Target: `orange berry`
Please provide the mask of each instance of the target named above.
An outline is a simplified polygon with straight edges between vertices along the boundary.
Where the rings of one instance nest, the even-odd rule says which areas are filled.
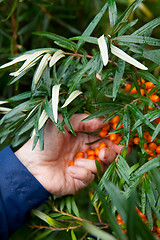
[[[101,137],[105,137],[108,133],[108,131],[101,130],[99,133],[100,138]]]
[[[146,149],[147,154],[153,156],[153,153],[151,149]]]
[[[89,159],[95,160],[97,158],[93,155],[90,155],[86,158]]]
[[[145,81],[142,77],[141,82],[143,84],[145,84]]]
[[[128,92],[130,92],[131,86],[131,84],[127,84],[125,87],[125,91]]]
[[[145,85],[147,90],[150,89],[152,89],[154,86],[155,85],[151,82],[146,82]]]
[[[118,135],[117,140],[114,141],[115,144],[118,144],[122,139],[120,135],[119,137]]]
[[[157,233],[160,234],[160,227],[157,227]]]
[[[110,140],[112,141],[116,141],[118,137],[116,133],[112,133],[114,134],[110,134]]]
[[[103,127],[102,128],[103,131],[108,131],[110,128],[110,124],[109,123]]]
[[[148,106],[148,110],[151,110],[155,107],[150,106]]]
[[[74,166],[74,161],[72,160],[70,161],[69,162],[69,166]]]
[[[144,89],[140,89],[141,95],[142,96],[146,95],[145,94],[145,90]]]
[[[149,144],[149,149],[154,150],[157,148],[157,144],[153,142]]]
[[[96,160],[100,162],[101,161],[99,157],[96,157]]]
[[[159,117],[153,121],[153,123],[158,124],[160,121],[160,117]]]
[[[117,215],[117,220],[120,221],[122,220],[122,216],[121,218],[120,214]]]
[[[95,155],[98,156],[99,150],[99,148],[95,148],[94,152],[95,150]]]
[[[135,137],[133,140],[134,144],[138,145],[140,141],[140,138],[139,137]]]
[[[106,148],[106,146],[107,146],[105,142],[101,142],[98,148],[100,151],[102,148]]]
[[[116,130],[117,124],[118,123],[116,123],[112,125],[112,127],[115,131]]]
[[[131,90],[130,94],[136,94],[137,92],[136,87],[135,87]]]
[[[147,147],[147,143],[144,143],[144,149],[148,148]]]
[[[76,155],[76,159],[80,158],[84,158],[84,153],[82,152],[78,152]]]
[[[160,146],[157,146],[156,149],[157,154],[160,154]]]
[[[150,96],[150,100],[154,103],[160,102],[159,101],[159,96],[155,94]]]
[[[95,151],[91,149],[87,149],[87,151],[86,151],[88,156],[94,156],[95,155]]]
[[[113,124],[118,123],[119,119],[119,116],[117,115],[111,119],[111,123]]]

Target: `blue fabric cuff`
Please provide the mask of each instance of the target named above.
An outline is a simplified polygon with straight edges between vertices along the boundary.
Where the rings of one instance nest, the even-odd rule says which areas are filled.
[[[13,152],[11,148],[8,146],[0,152],[0,185],[1,197],[6,214],[7,220],[8,222],[9,232],[12,232],[24,224],[26,213],[30,210],[39,206],[47,200],[50,194],[39,182],[27,169],[20,161]]]

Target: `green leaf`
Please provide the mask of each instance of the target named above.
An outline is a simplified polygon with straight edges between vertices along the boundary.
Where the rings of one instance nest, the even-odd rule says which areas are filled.
[[[57,127],[62,133],[65,133],[65,131],[62,125],[59,120],[57,120],[57,124],[54,119],[52,107],[51,106],[47,99],[46,99],[43,105],[44,107],[45,112],[46,112],[49,117]]]
[[[136,118],[137,118],[142,122],[144,123],[149,127],[154,130],[155,130],[155,128],[143,114],[134,104],[128,104],[128,107],[134,116],[136,116]],[[135,126],[133,126],[132,130],[136,129],[135,128]]]
[[[104,14],[108,6],[108,3],[105,3],[105,4],[101,10],[99,12],[90,23],[83,33],[82,32],[82,36],[87,36],[87,37],[91,35],[94,30]],[[78,42],[76,48],[76,50],[77,52],[79,48],[83,46],[82,45],[85,43],[83,42],[85,41],[81,40],[79,41]]]
[[[14,108],[6,114],[3,117],[0,122],[1,125],[5,120],[7,120],[9,118],[13,117],[15,115],[20,113],[25,110],[25,111],[28,110],[29,110],[35,107],[35,105],[39,104],[41,101],[41,99],[31,99],[33,100],[29,100],[20,104]]]
[[[160,166],[160,156],[159,156],[155,158],[150,160],[150,161],[147,162],[143,165],[132,175],[131,180],[133,180],[141,176],[142,178],[143,174],[144,174],[151,170],[156,168]]]
[[[136,73],[146,80],[150,81],[157,85],[158,83],[159,85],[159,82],[157,78],[152,74],[150,72],[146,71],[144,71],[140,70]]]
[[[70,40],[83,40],[81,41],[86,42],[94,44],[99,44],[97,42],[97,38],[96,37],[82,36],[84,35],[80,36],[76,36],[69,39]]]
[[[35,32],[32,34],[38,35],[44,37],[46,37],[50,39],[54,40],[55,44],[59,45],[65,48],[70,50],[75,51],[76,47],[76,44],[74,42],[70,41],[68,41],[68,39],[64,37],[53,33],[47,32]]]
[[[112,202],[116,208],[118,212],[121,216],[125,223],[127,220],[127,216],[128,206],[127,202],[125,198],[120,191],[118,187],[116,187],[113,183],[108,181],[109,182],[105,181],[104,184],[105,188],[108,193],[110,197]]]
[[[43,126],[39,131],[39,144],[41,152],[43,149],[44,151],[44,131],[45,125],[43,125]]]
[[[111,29],[115,24],[117,19],[117,8],[115,0],[108,0],[109,15],[110,25]]]
[[[141,27],[137,30],[132,33],[132,35],[137,35],[141,36],[146,34],[146,32],[150,32],[151,31],[156,27],[160,25],[160,17],[158,17],[156,18],[151,21],[150,21]]]
[[[130,22],[123,27],[118,33],[118,37],[119,36],[123,35],[126,31],[132,27],[137,23],[138,19],[133,20],[132,22]]]
[[[156,138],[160,131],[160,122],[159,122],[154,131],[152,135],[152,137],[151,141],[152,141]]]
[[[122,80],[125,68],[125,62],[123,60],[119,59],[118,60],[117,66],[116,70],[113,83],[113,94],[112,92],[113,96],[113,100],[115,100],[117,96],[117,93],[119,89],[120,83],[121,85],[121,80]]]
[[[101,167],[98,161],[96,159],[95,161],[97,172],[97,176],[99,181],[101,177]]]
[[[38,210],[34,210],[36,209],[32,210],[32,213],[36,216],[50,225],[56,228],[60,228],[64,227],[64,224],[60,223],[61,222],[56,221],[46,214]]]
[[[75,215],[75,216],[79,217],[79,211],[75,201],[75,199],[73,195],[71,199],[72,210]]]
[[[142,1],[143,0],[137,0],[133,2],[123,13],[117,20],[115,25],[111,31],[110,35],[112,35],[112,36],[118,32],[128,21],[129,18],[131,14],[134,10]]]
[[[72,196],[67,196],[66,199],[66,207],[69,214],[71,214],[72,208]]]
[[[71,236],[72,240],[77,240],[76,236],[73,230],[71,230]]]
[[[64,59],[64,60],[60,66],[57,71],[57,79],[58,83],[59,83],[64,74],[73,61],[74,57],[72,56],[67,57],[69,58]]]
[[[69,117],[67,110],[67,108],[66,107],[62,109],[62,113],[63,119],[66,125],[71,133],[76,136],[76,134],[72,127],[70,122]]]
[[[104,209],[104,214],[107,220],[107,221],[110,225],[112,229],[116,234],[120,240],[126,240],[126,236],[122,233],[122,231],[115,218],[110,207],[109,207],[107,203],[106,205],[106,200],[100,189],[99,189],[97,185],[94,184],[94,187],[98,195]],[[115,199],[115,195],[114,193],[114,197]],[[117,194],[116,197],[117,198],[118,198]],[[124,204],[124,201],[123,202]]]
[[[102,240],[115,240],[117,239],[110,234],[106,232],[91,224],[87,222],[84,222],[83,225],[84,229],[95,237],[99,238],[98,239],[100,238]]]
[[[129,142],[130,136],[130,115],[128,109],[129,108],[124,108],[123,119],[123,128],[124,136],[125,146],[127,147]]]
[[[114,38],[115,41],[119,43],[123,42],[126,43],[126,42],[133,43],[142,44],[146,44],[154,46],[160,46],[160,40],[155,38],[149,37],[140,36],[126,35],[122,35],[124,36],[119,36]]]
[[[136,203],[136,192],[134,189],[131,194],[127,203],[128,205],[127,223],[127,231],[128,239],[133,240],[135,240],[137,238],[136,235],[136,223],[135,225],[136,219],[136,213],[135,209]]]
[[[98,185],[98,186],[102,191],[104,189],[104,185],[103,182],[109,180],[109,179],[111,176],[115,168],[116,164],[115,160],[114,162],[111,163],[105,172]],[[98,199],[96,198],[98,197],[96,193],[95,193],[92,199],[93,202]]]

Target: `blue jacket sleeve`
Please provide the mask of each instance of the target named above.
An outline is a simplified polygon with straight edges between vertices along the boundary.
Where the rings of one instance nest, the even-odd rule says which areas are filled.
[[[15,230],[23,225],[25,221],[26,213],[30,210],[39,206],[45,202],[49,198],[49,194],[33,175],[29,172],[25,166],[21,163],[13,152],[10,147],[7,147],[0,152],[0,240],[7,240],[8,238]]]

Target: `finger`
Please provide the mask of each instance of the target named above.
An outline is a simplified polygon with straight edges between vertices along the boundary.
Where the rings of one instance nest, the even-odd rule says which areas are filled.
[[[94,131],[101,128],[105,125],[107,124],[105,122],[105,124],[103,123],[104,119],[97,118],[87,121],[83,122],[81,121],[90,115],[87,114],[76,114],[72,116],[70,120],[72,126],[75,132],[85,131],[90,132]]]
[[[93,180],[94,180],[95,176],[92,172],[85,168],[74,166],[70,166],[69,168],[69,172],[72,177],[72,178],[82,181],[85,186],[89,185]]]
[[[99,151],[98,156],[102,162],[103,162],[107,165],[114,161],[117,155],[116,152],[109,148],[103,148]]]
[[[75,164],[76,166],[85,168],[95,174],[97,174],[97,168],[95,162],[95,160],[80,158],[75,160]],[[105,171],[105,167],[103,162],[100,161],[99,163],[101,167],[101,172],[103,173]]]

